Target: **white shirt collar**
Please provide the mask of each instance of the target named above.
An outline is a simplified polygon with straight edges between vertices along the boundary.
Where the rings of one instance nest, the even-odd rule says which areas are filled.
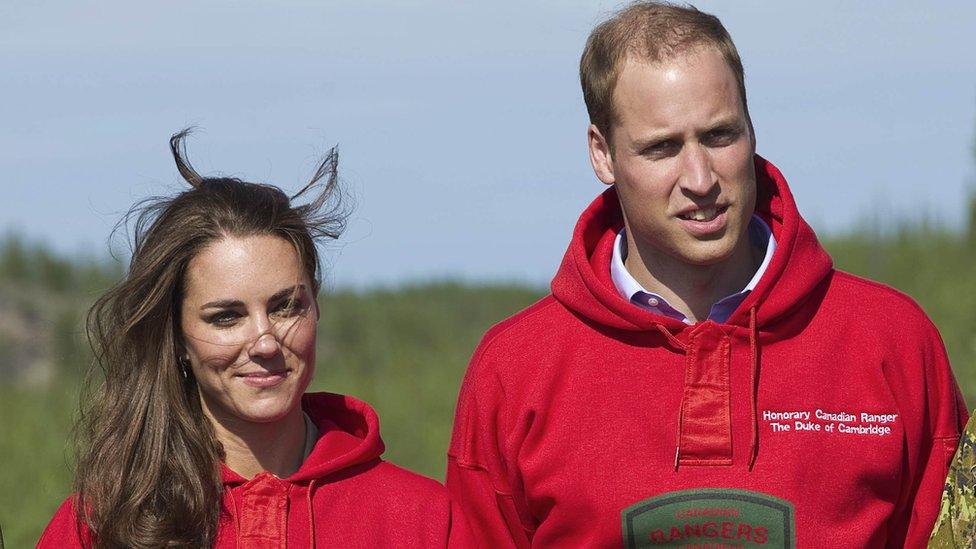
[[[662,297],[646,290],[629,272],[625,267],[623,249],[626,233],[624,228],[617,233],[614,243],[610,267],[612,281],[619,294],[627,300],[648,309],[647,299],[634,301],[635,296],[648,296],[652,299],[651,303],[657,302],[663,305],[667,315],[667,310],[676,312]],[[754,214],[751,219],[748,228],[748,234],[751,242],[758,243],[766,242],[766,251],[763,259],[753,276],[743,289],[728,297],[749,292],[754,289],[767,269],[776,249],[776,240],[768,224],[760,217]],[[650,304],[650,309],[657,310],[662,308]],[[684,322],[689,322],[686,318],[682,318]]]

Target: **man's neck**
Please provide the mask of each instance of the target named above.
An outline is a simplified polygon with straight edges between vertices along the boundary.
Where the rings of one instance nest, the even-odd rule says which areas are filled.
[[[687,317],[689,321],[696,322],[707,318],[713,304],[722,298],[737,292],[746,286],[762,262],[764,251],[750,242],[747,232],[729,258],[717,264],[704,266],[688,264],[660,251],[652,245],[636,241],[632,231],[626,230],[627,253],[624,264],[628,272],[643,288],[664,298],[669,304]]]
[[[259,423],[247,421],[234,417],[219,417],[214,415],[203,401],[204,412],[213,424],[216,437],[223,446],[226,466],[248,480],[265,470],[280,478],[285,478],[297,471],[303,462],[306,437],[304,416],[300,407],[293,410],[283,420],[267,423]]]

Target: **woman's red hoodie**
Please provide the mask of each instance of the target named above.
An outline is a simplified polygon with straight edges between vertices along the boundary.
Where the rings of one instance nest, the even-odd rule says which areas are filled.
[[[706,321],[691,325],[635,307],[616,292],[609,269],[614,238],[624,223],[614,188],[609,189],[583,212],[548,297],[491,329],[475,352],[461,390],[449,458],[447,485],[488,547],[923,547],[936,517],[948,465],[967,414],[936,329],[913,300],[888,287],[837,270],[797,210],[784,178],[774,166],[757,156],[758,214],[770,225],[778,245],[762,280],[725,323]]]
[[[288,478],[280,479],[268,473],[262,473],[248,480],[223,466],[224,506],[215,548],[296,548],[315,547],[370,548],[393,547],[425,548],[470,546],[467,525],[451,502],[445,489],[435,481],[407,471],[381,459],[384,445],[380,437],[377,414],[366,404],[350,397],[326,393],[316,393],[303,396],[303,408],[317,427],[320,437],[300,469]],[[91,547],[91,540],[86,528],[79,528],[75,518],[73,498],[69,498],[59,509],[39,541],[38,548]]]

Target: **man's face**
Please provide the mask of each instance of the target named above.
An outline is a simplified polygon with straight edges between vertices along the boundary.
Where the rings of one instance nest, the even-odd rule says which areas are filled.
[[[606,184],[615,184],[630,235],[639,247],[649,245],[658,261],[680,262],[685,266],[716,266],[748,255],[747,227],[756,202],[756,184],[753,160],[755,141],[750,122],[739,94],[736,77],[717,50],[705,46],[655,65],[628,59],[618,78],[613,98],[617,120],[609,144],[594,125],[590,127],[589,136],[591,160],[598,177]]]

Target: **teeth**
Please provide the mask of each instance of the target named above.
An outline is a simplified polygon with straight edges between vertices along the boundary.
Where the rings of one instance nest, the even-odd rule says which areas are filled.
[[[715,206],[709,208],[699,209],[685,214],[683,217],[690,220],[699,221],[710,221],[716,217],[718,210]]]

